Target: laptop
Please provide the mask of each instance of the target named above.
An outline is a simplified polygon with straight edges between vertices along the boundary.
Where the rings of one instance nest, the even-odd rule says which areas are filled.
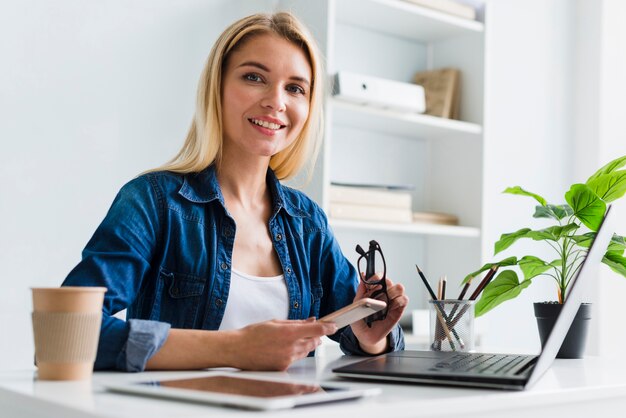
[[[407,350],[389,353],[333,369],[334,374],[345,378],[393,381],[513,390],[523,390],[533,386],[552,364],[562,344],[581,303],[586,286],[593,278],[612,237],[612,228],[610,220],[610,207],[608,207],[604,219],[576,277],[571,279],[569,294],[550,335],[539,355],[518,355],[506,354],[428,351]]]

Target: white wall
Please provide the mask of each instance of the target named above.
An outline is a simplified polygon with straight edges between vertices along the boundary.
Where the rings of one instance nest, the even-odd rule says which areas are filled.
[[[543,196],[551,202],[564,203],[566,162],[571,158],[568,123],[571,118],[571,90],[572,80],[570,76],[571,34],[570,4],[569,0],[555,0],[547,2],[543,0],[496,0],[487,2],[486,14],[485,137],[485,190],[483,198],[484,216],[484,252],[488,261],[496,261],[511,255],[533,254],[539,256],[547,251],[537,250],[536,243],[520,241],[508,250],[494,257],[493,245],[503,233],[513,232],[524,227],[539,228],[544,226],[533,220],[535,202],[528,198],[500,193],[507,187],[518,185]],[[538,352],[539,344],[531,302],[556,299],[555,286],[541,277],[517,299],[506,302],[477,321],[487,322],[485,343],[506,350]]]
[[[103,217],[120,186],[143,170],[159,165],[171,158],[181,145],[192,117],[197,80],[212,43],[220,32],[236,18],[268,7],[271,1],[195,0],[175,1],[161,0],[60,0],[21,0],[0,2],[0,262],[1,266],[0,321],[3,336],[0,340],[0,369],[30,367],[33,357],[30,318],[30,286],[57,286],[80,258],[81,250]]]
[[[597,169],[609,161],[626,153],[626,142],[623,127],[623,99],[626,95],[626,83],[622,75],[626,69],[624,47],[626,32],[622,24],[626,15],[626,4],[618,0],[527,0],[494,0],[487,2],[485,132],[488,154],[485,159],[486,191],[484,206],[489,228],[485,230],[485,254],[493,254],[493,243],[505,232],[512,232],[522,227],[541,228],[541,223],[531,219],[534,203],[530,198],[499,194],[506,186],[519,185],[539,194],[556,203],[564,203],[564,194],[572,183],[583,182]],[[507,350],[535,353],[539,348],[539,340],[531,303],[556,299],[556,289],[551,279],[540,277],[516,300],[507,302],[486,315],[487,329],[486,343]],[[621,296],[626,294],[626,280],[602,265],[587,300],[595,304],[588,354],[617,353],[626,341],[626,337],[614,332],[622,307]],[[536,253],[537,242],[517,243],[502,255],[547,254],[552,255],[551,251]],[[626,204],[618,201],[614,206],[619,225],[626,225]],[[615,231],[625,235],[626,230]]]

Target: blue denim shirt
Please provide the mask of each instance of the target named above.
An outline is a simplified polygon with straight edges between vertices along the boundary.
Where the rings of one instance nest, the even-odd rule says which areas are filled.
[[[201,172],[183,175],[169,172],[156,172],[143,175],[127,183],[120,191],[107,214],[82,253],[82,261],[70,272],[63,285],[106,287],[100,338],[95,368],[142,371],[147,361],[164,343],[170,326],[176,328],[215,330],[219,328],[228,298],[236,224],[226,209],[213,165]],[[356,270],[343,255],[322,210],[301,192],[281,185],[272,171],[268,169],[267,182],[272,194],[273,208],[269,223],[269,231],[284,274],[289,296],[288,319],[305,319],[312,316],[319,318],[352,302],[358,282]],[[344,353],[365,355],[349,326],[330,337],[339,342]],[[403,349],[404,343],[401,329],[397,326],[388,338],[392,350]],[[112,315],[127,308],[127,322]]]

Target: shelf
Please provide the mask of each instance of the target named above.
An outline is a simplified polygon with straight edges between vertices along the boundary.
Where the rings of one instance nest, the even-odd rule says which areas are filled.
[[[484,31],[484,23],[470,20],[426,8],[407,2],[399,0],[337,0],[336,5],[337,20],[342,23],[353,25],[399,37],[424,42],[431,42],[461,36],[466,36],[476,34],[482,35]]]
[[[467,237],[474,238],[480,236],[480,229],[473,227],[446,225],[415,223],[398,223],[376,222],[353,221],[340,219],[334,219],[330,218],[329,222],[332,227],[338,230],[340,229],[361,230],[389,232],[417,235],[432,235],[456,237]]]
[[[430,139],[448,137],[453,133],[456,138],[472,140],[481,138],[482,132],[482,126],[473,123],[414,113],[406,113],[363,105],[356,104],[337,99],[331,99],[330,104],[333,109],[333,124],[354,126],[363,129],[368,129],[406,137]]]

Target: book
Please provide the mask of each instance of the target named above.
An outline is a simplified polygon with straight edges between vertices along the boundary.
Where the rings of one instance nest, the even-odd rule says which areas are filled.
[[[449,214],[440,213],[432,212],[414,212],[412,215],[412,221],[416,223],[428,223],[433,224],[454,225],[458,225],[459,221],[457,216]]]
[[[425,114],[446,118],[455,119],[459,117],[459,106],[460,74],[459,70],[451,68],[443,68],[435,70],[419,72],[414,75],[413,82],[424,87],[426,96],[426,109]]]
[[[368,206],[384,207],[388,207],[404,209],[412,209],[412,195],[408,192],[386,189],[374,188],[356,187],[335,185],[331,184],[329,188],[329,199],[331,203],[345,203]]]
[[[411,3],[459,17],[471,20],[476,20],[476,10],[472,6],[451,0],[404,0]]]
[[[398,222],[407,223],[411,223],[413,215],[410,208],[406,209],[400,208],[363,205],[344,203],[335,203],[331,202],[329,214],[331,218],[340,219],[346,219],[362,221]]]

